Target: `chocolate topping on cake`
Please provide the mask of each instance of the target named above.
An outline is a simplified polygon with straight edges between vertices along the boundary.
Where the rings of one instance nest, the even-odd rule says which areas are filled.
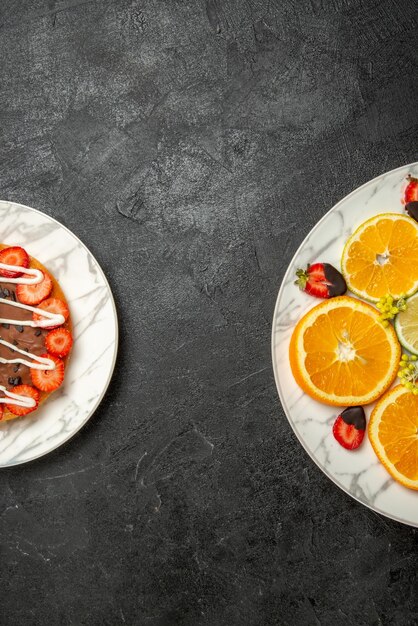
[[[14,325],[5,323],[0,325],[0,338],[19,347],[21,349],[32,353],[38,356],[42,355],[47,351],[45,345],[45,336],[48,331],[28,326]],[[32,312],[27,310],[11,306],[4,302],[0,302],[0,318],[9,318],[18,321],[32,320]],[[14,385],[10,384],[9,379],[16,379],[16,364],[10,363],[0,363],[0,385],[4,386],[8,389],[13,390]],[[30,372],[30,368],[24,364],[20,364],[19,370],[19,377],[22,381],[17,384],[25,384],[32,385]],[[14,301],[15,297],[16,285],[11,283],[3,283],[2,288],[2,297]],[[13,358],[11,349],[1,344],[0,345],[0,357],[8,359]]]

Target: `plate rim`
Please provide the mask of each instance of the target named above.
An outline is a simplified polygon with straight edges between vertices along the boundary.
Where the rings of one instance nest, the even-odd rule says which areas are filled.
[[[80,431],[91,418],[98,408],[109,387],[115,368],[118,354],[119,344],[119,324],[116,305],[111,287],[107,278],[99,263],[88,247],[80,240],[78,236],[74,233],[65,225],[55,218],[38,209],[17,202],[0,199],[0,205],[4,203],[10,205],[17,207],[22,207],[31,211],[39,214],[55,223],[69,233],[85,250],[93,259],[108,290],[113,313],[113,319],[115,335],[115,340],[111,366],[107,379],[101,392],[97,398],[93,406],[84,419],[78,426],[76,430],[69,433],[67,437],[47,450],[33,456],[27,459],[14,461],[6,464],[0,464],[0,469],[5,469],[32,462],[45,456],[67,443]]]
[[[280,403],[288,422],[302,447],[310,458],[325,476],[350,497],[373,512],[404,525],[414,528],[418,528],[418,521],[414,523],[389,514],[378,507],[363,501],[353,494],[332,475],[326,468],[321,466],[318,460],[313,456],[305,443],[295,428],[286,405],[279,382],[279,378],[276,366],[275,351],[275,325],[278,309],[285,283],[290,273],[291,267],[295,258],[304,247],[308,239],[320,226],[330,214],[344,202],[367,186],[376,182],[383,177],[411,167],[418,166],[418,161],[413,161],[387,171],[382,173],[359,186],[346,195],[334,205],[317,221],[304,238],[294,253],[288,264],[280,285],[274,308],[272,323],[271,342],[271,356],[276,389],[279,397]]]

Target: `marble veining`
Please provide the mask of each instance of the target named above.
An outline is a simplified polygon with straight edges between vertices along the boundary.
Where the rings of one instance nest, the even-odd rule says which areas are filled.
[[[304,448],[326,475],[351,496],[376,511],[403,523],[418,527],[418,493],[405,488],[394,481],[378,461],[367,439],[355,453],[342,449],[332,436],[332,424],[338,412],[338,408],[325,406],[313,400],[301,391],[293,379],[288,361],[289,342],[295,324],[304,312],[316,305],[317,301],[298,290],[293,283],[296,269],[317,261],[325,261],[339,267],[343,245],[349,235],[366,219],[382,212],[403,212],[401,194],[408,172],[418,177],[418,162],[386,173],[360,187],[341,201],[322,218],[306,238],[290,263],[278,295],[272,329],[272,350],[275,378],[280,398],[289,422]],[[366,407],[366,416],[370,415],[372,407]]]
[[[69,303],[73,325],[74,345],[63,385],[34,414],[0,424],[0,466],[4,467],[29,461],[45,454],[61,445],[77,432],[89,418],[97,407],[110,381],[116,358],[118,339],[117,317],[113,297],[105,277],[97,262],[84,245],[66,228],[51,218],[33,209],[15,203],[0,201],[1,243],[24,246],[29,254],[38,258],[58,279]]]

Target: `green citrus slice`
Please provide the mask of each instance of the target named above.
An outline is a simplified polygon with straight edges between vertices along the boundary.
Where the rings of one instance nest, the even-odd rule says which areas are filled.
[[[395,320],[395,328],[399,341],[402,345],[405,348],[413,354],[418,356],[418,293],[407,299],[407,306],[405,311],[398,313]]]

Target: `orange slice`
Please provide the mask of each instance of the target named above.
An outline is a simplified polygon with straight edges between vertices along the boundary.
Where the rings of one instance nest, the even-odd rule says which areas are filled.
[[[349,296],[342,296],[327,300],[316,306],[305,314],[295,327],[291,340],[289,353],[291,368],[296,381],[303,390],[313,398],[326,404],[341,406],[348,406],[368,404],[384,393],[396,377],[401,352],[397,337],[391,325],[384,327],[379,320],[379,312],[372,306]]]
[[[399,385],[392,389],[382,397],[372,412],[368,428],[369,439],[375,452],[379,459],[393,478],[408,488],[418,490],[418,396],[414,394],[403,386]]]
[[[409,296],[418,291],[418,222],[403,214],[384,213],[372,218],[363,223],[351,236],[345,245],[341,261],[342,271],[349,289],[358,296],[374,302],[387,294],[391,294],[394,298],[398,298],[402,295]]]

